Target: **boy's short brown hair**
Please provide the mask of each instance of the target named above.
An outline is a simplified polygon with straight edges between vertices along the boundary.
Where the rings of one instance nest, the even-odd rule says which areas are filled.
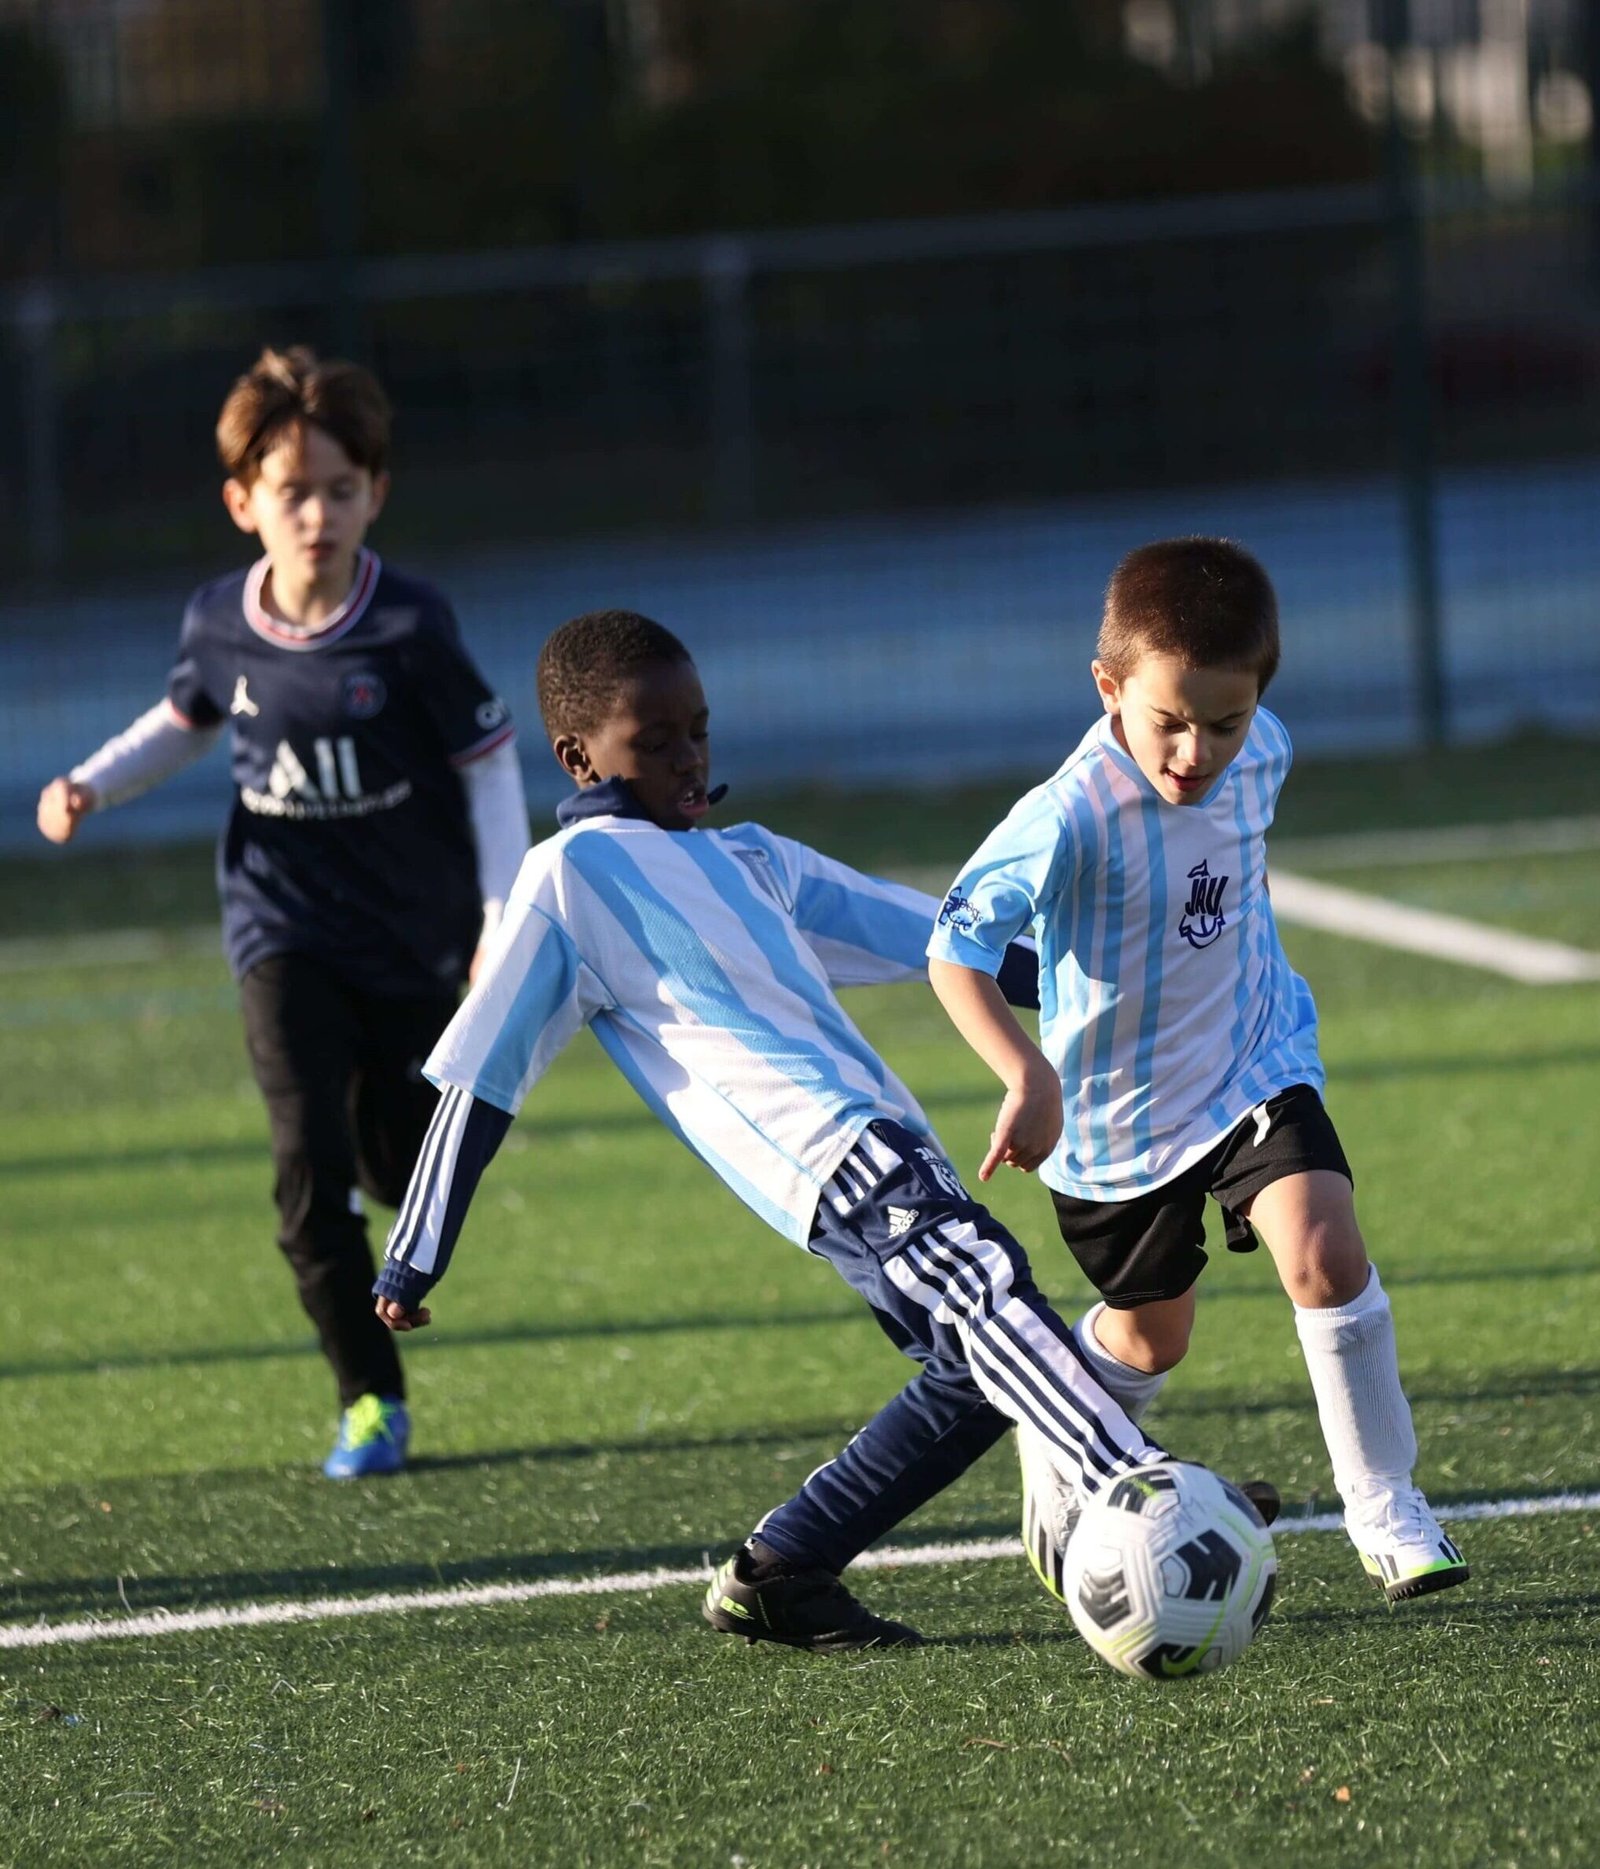
[[[1152,542],[1125,555],[1109,581],[1097,647],[1098,660],[1117,682],[1126,679],[1145,656],[1171,657],[1192,668],[1220,668],[1255,673],[1262,693],[1278,667],[1280,652],[1277,599],[1270,580],[1258,561],[1239,545],[1222,538],[1195,536]]]
[[[320,360],[308,346],[294,346],[282,352],[267,348],[235,382],[222,407],[215,431],[219,457],[227,475],[249,487],[257,478],[263,458],[276,446],[286,429],[298,423],[314,423],[336,440],[353,463],[375,475],[383,471],[388,453],[393,409],[374,375],[361,366],[342,360]]]

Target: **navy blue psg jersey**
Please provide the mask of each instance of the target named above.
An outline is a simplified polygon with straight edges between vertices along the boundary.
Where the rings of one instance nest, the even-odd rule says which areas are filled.
[[[310,637],[288,630],[262,607],[267,561],[202,587],[190,600],[168,689],[168,704],[191,727],[230,726],[235,797],[219,848],[218,871],[227,955],[237,978],[272,954],[311,954],[369,992],[397,996],[446,992],[463,981],[480,928],[482,905],[460,768],[511,738],[511,715],[468,658],[450,607],[433,587],[383,567],[375,554],[363,549],[347,604]]]

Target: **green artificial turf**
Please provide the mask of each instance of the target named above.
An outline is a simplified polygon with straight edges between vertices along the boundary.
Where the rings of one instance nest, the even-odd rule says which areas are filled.
[[[1464,1523],[1473,1582],[1391,1614],[1328,1532],[1279,1537],[1278,1606],[1233,1670],[1158,1689],[1115,1677],[1090,1656],[1019,1558],[862,1572],[857,1588],[932,1639],[919,1651],[825,1661],[713,1637],[698,1621],[698,1586],[0,1651],[0,1863],[1006,1864],[1585,1864],[1600,1820],[1600,1511]],[[427,1339],[407,1342],[417,1460],[393,1483],[334,1487],[319,1478],[334,1398],[272,1241],[264,1123],[221,963],[203,954],[0,972],[0,1624],[693,1568],[726,1551],[892,1392],[910,1370],[826,1267],[763,1229],[648,1117],[593,1045],[574,1046],[535,1094],[480,1192]],[[1329,1095],[1395,1309],[1423,1479],[1446,1514],[1456,1504],[1600,1489],[1600,987],[1535,988],[1372,946],[1286,931],[1319,998]],[[1151,1417],[1175,1449],[1229,1471],[1271,1474],[1291,1519],[1334,1504],[1287,1304],[1264,1257],[1214,1256],[1191,1355]],[[1335,880],[1592,946],[1581,905],[1600,900],[1600,856],[1340,871]],[[970,1169],[996,1096],[923,988],[850,996],[851,1007]],[[914,833],[891,818],[851,843],[829,800],[781,800],[769,820],[874,867],[955,863],[993,802],[973,794]],[[912,1544],[1013,1534],[1015,1463],[1004,1446],[895,1535]],[[3,889],[9,934],[81,929],[119,899],[67,863]],[[1043,1284],[1074,1309],[1085,1291],[1034,1179],[992,1183],[994,1207],[1030,1243]],[[1348,830],[1384,820],[1376,800],[1323,803],[1296,830]],[[141,858],[151,905],[190,859]]]

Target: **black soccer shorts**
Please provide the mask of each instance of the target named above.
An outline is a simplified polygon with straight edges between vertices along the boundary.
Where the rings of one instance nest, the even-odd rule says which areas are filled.
[[[1180,1296],[1191,1288],[1209,1259],[1204,1247],[1204,1200],[1209,1193],[1223,1209],[1226,1244],[1232,1252],[1254,1251],[1259,1241],[1241,1212],[1263,1188],[1290,1175],[1315,1170],[1337,1171],[1353,1184],[1354,1177],[1332,1123],[1316,1090],[1302,1083],[1277,1094],[1247,1116],[1202,1159],[1172,1181],[1135,1198],[1120,1202],[1077,1199],[1051,1191],[1061,1234],[1077,1262],[1109,1308],[1127,1308]]]

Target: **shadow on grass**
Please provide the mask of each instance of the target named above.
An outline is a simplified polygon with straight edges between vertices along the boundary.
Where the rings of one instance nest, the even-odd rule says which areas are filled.
[[[226,1570],[62,1577],[0,1583],[0,1619],[10,1622],[165,1610],[174,1614],[264,1600],[342,1600],[387,1591],[405,1592],[538,1582],[546,1579],[630,1574],[645,1569],[700,1569],[733,1548],[741,1532],[690,1542],[596,1545],[581,1549],[496,1554],[441,1563],[407,1562],[246,1567]],[[1573,1612],[1600,1607],[1600,1592],[1495,1600],[1482,1576],[1465,1591],[1451,1591],[1396,1610],[1401,1624],[1442,1613],[1485,1621],[1555,1621]],[[588,1457],[605,1453],[697,1452],[722,1448],[786,1445],[813,1438],[829,1446],[841,1435],[836,1426],[812,1426],[767,1433],[695,1438],[644,1444],[574,1445],[557,1449],[503,1450],[474,1461],[429,1463],[441,1467]],[[1018,1529],[1014,1515],[971,1515],[956,1523],[920,1521],[902,1545],[908,1556],[929,1545],[1013,1536]],[[1275,1621],[1338,1627],[1369,1621],[1383,1605],[1367,1599],[1357,1606],[1279,1611]],[[894,1542],[875,1549],[882,1568],[860,1587],[865,1589],[921,1566],[896,1567]],[[940,1638],[941,1646],[1007,1646],[1021,1638],[1009,1633]],[[1455,1504],[1475,1504],[1482,1496],[1433,1494],[1433,1504],[1446,1518]],[[1497,1494],[1503,1504],[1542,1494]],[[273,1476],[246,1476],[253,1490]],[[1279,1528],[1293,1533],[1293,1510]]]
[[[870,1320],[868,1312],[858,1304],[843,1304],[827,1308],[661,1318],[489,1326],[474,1330],[451,1330],[446,1336],[415,1332],[407,1338],[406,1355],[438,1349],[658,1335],[680,1332],[807,1328],[816,1325]],[[319,1357],[322,1353],[314,1339],[253,1345],[217,1345],[170,1351],[150,1350],[72,1358],[35,1358],[0,1363],[0,1381],[38,1377]]]
[[[1371,1604],[1341,1608],[1275,1609],[1271,1621],[1307,1630],[1326,1628],[1341,1630],[1371,1622],[1375,1607],[1385,1626],[1398,1632],[1406,1629],[1427,1630],[1429,1620],[1448,1619],[1454,1630],[1464,1625],[1561,1624],[1556,1640],[1580,1645],[1587,1653],[1593,1649],[1594,1635],[1591,1629],[1568,1627],[1572,1619],[1600,1610],[1600,1591],[1498,1600],[1491,1595],[1492,1581],[1475,1576],[1465,1585],[1395,1606],[1390,1621],[1375,1593]]]
[[[1507,1373],[1494,1383],[1441,1389],[1422,1383],[1406,1383],[1406,1393],[1413,1405],[1457,1407],[1535,1398],[1568,1398],[1593,1394],[1600,1388],[1600,1369],[1582,1368],[1570,1370],[1544,1370]],[[1241,1399],[1235,1391],[1175,1390],[1167,1399],[1170,1414],[1184,1418],[1209,1413],[1244,1416],[1282,1412],[1310,1412],[1314,1404],[1308,1386],[1274,1395]]]
[[[698,1313],[672,1317],[512,1323],[431,1334],[425,1330],[407,1337],[407,1355],[452,1349],[738,1330],[788,1330],[868,1320],[869,1312],[854,1302],[805,1309],[730,1313]],[[25,1358],[0,1362],[0,1381],[318,1357],[322,1351],[313,1339],[290,1341]],[[1591,1276],[1589,1268],[1559,1261],[1551,1264],[1472,1268],[1459,1271],[1385,1274],[1385,1287],[1470,1285],[1554,1280]],[[1265,1284],[1229,1285],[1227,1297],[1278,1296],[1278,1287]],[[1301,1404],[1295,1400],[1233,1403],[1242,1413]],[[1515,1393],[1536,1391],[1541,1379],[1531,1376]],[[1430,1399],[1464,1399],[1455,1393]],[[1424,1392],[1415,1392],[1412,1400],[1429,1399]],[[1486,1396],[1505,1392],[1484,1390]]]
[[[404,1562],[326,1566],[289,1566],[227,1571],[43,1580],[0,1585],[0,1616],[13,1619],[169,1611],[175,1614],[260,1600],[347,1599],[378,1592],[446,1589],[663,1568],[699,1567],[711,1548],[725,1556],[729,1540],[637,1546],[606,1546],[541,1553],[506,1553],[436,1565]]]
[[[22,1156],[4,1163],[7,1177],[79,1176],[174,1162],[199,1163],[258,1159],[265,1165],[268,1156],[265,1136],[187,1146],[143,1144],[120,1149],[64,1152]],[[1470,1054],[1423,1059],[1355,1060],[1330,1067],[1332,1083],[1383,1081],[1445,1076],[1532,1071],[1600,1063],[1600,1045],[1574,1044],[1515,1054]],[[588,1133],[607,1135],[657,1129],[658,1121],[649,1111],[624,1109],[568,1117],[530,1113],[518,1128],[535,1147],[541,1139]],[[925,1093],[922,1100],[930,1114],[998,1104],[998,1092],[984,1088]]]

